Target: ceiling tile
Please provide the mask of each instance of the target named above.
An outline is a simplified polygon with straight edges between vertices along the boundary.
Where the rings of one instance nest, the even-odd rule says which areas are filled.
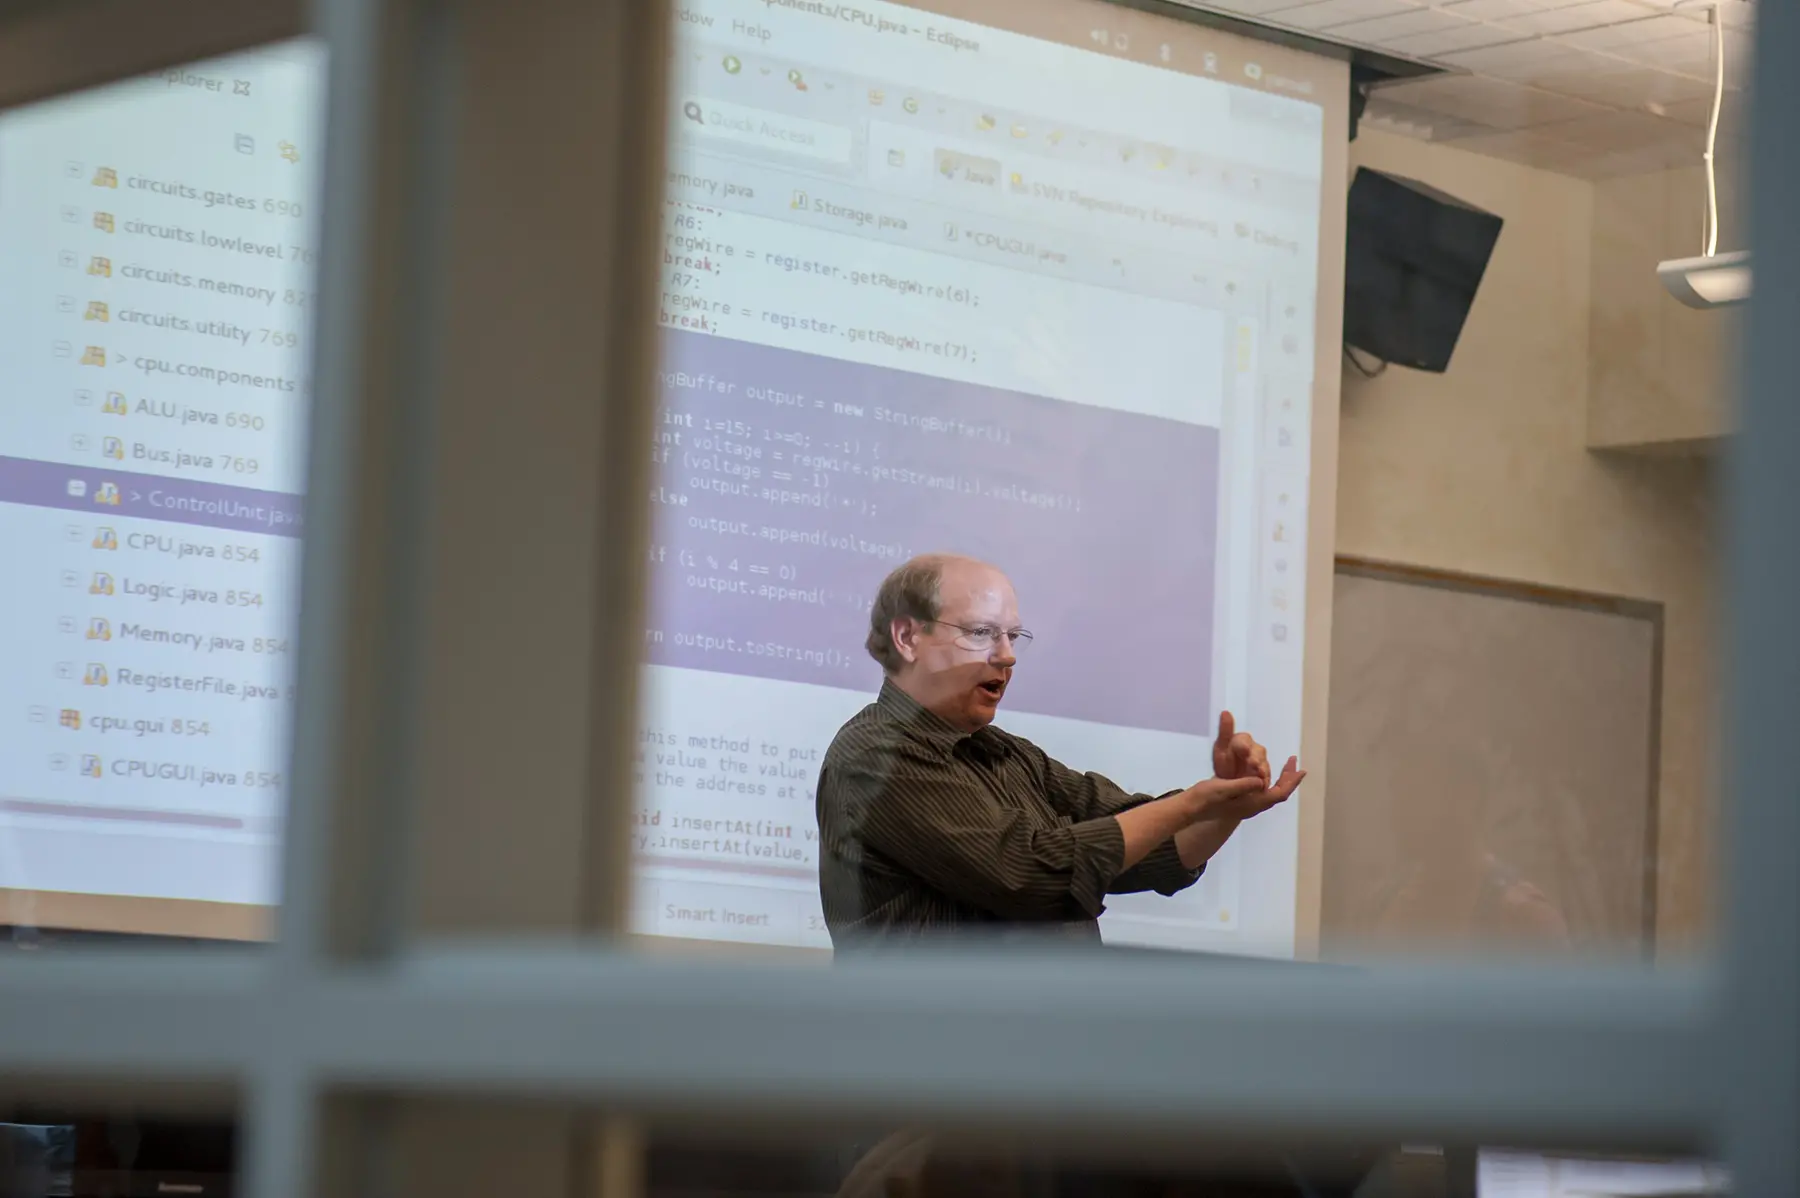
[[[1606,108],[1577,99],[1480,76],[1453,76],[1382,88],[1378,94],[1395,102],[1484,124],[1496,130],[1512,130],[1610,113]]]
[[[1666,107],[1702,98],[1710,104],[1713,89],[1709,83],[1686,76],[1653,68],[1640,68],[1628,73],[1634,81],[1643,83],[1645,101]]]
[[[1447,140],[1494,132],[1491,125],[1382,99],[1379,92],[1372,97],[1363,119],[1363,125],[1423,140]]]
[[[1712,89],[1703,81],[1652,68],[1620,63],[1606,69],[1596,70],[1584,62],[1582,69],[1548,72],[1530,81],[1539,87],[1616,107],[1651,111],[1697,100],[1709,103]],[[1586,56],[1593,61],[1600,61],[1600,55]]]
[[[1527,14],[1501,19],[1502,23],[1525,33],[1537,35],[1561,33],[1607,26],[1646,17],[1647,11],[1630,0],[1583,0],[1583,2],[1538,10]]]
[[[1548,90],[1563,91],[1578,95],[1583,94],[1578,83],[1575,89],[1566,88],[1560,83],[1579,76],[1605,76],[1633,68],[1630,62],[1594,52],[1578,52],[1573,58],[1555,52],[1536,58],[1524,58],[1514,67],[1489,68],[1492,73]]]
[[[1384,43],[1386,47],[1400,53],[1426,58],[1434,58],[1446,53],[1519,40],[1520,34],[1495,24],[1469,21],[1434,32],[1393,38]]]
[[[1674,11],[1675,0],[1438,0],[1423,11],[1368,17],[1330,28],[1342,37],[1437,61],[1472,72],[1383,87],[1371,95],[1366,124],[1569,175],[1598,179],[1698,164],[1712,95],[1711,32],[1702,9]],[[1719,127],[1718,150],[1725,159],[1742,154],[1746,82],[1756,6],[1747,0],[1724,0],[1728,94]]]
[[[1466,19],[1486,21],[1521,16],[1543,10],[1547,6],[1542,0],[1451,0],[1441,6],[1444,11]],[[1572,4],[1578,0],[1567,0]]]
[[[1316,2],[1268,13],[1270,20],[1295,28],[1314,30],[1321,30],[1361,20],[1383,17],[1412,11],[1418,6],[1407,0],[1314,0]]]
[[[1699,24],[1707,24],[1711,5],[1694,0],[1633,0],[1638,4],[1653,11],[1673,13]],[[1746,28],[1754,24],[1756,5],[1749,0],[1721,0],[1719,8],[1727,27]]]
[[[1665,111],[1665,119],[1682,131],[1671,138],[1672,144],[1682,147],[1696,165],[1701,161],[1710,109],[1710,100],[1670,106]],[[1748,126],[1743,103],[1733,104],[1729,96],[1722,112],[1716,138],[1716,153],[1722,163],[1730,162],[1748,152]]]
[[[1585,65],[1580,51],[1548,39],[1535,38],[1443,54],[1439,60],[1449,64],[1486,75],[1518,81],[1556,71],[1579,69]]]
[[[1514,131],[1502,133],[1484,133],[1448,142],[1456,148],[1546,169],[1564,171],[1593,156],[1591,152],[1533,131]]]
[[[1710,118],[1712,103],[1710,88],[1704,96],[1667,103],[1661,115],[1672,121],[1695,128],[1704,128]],[[1743,92],[1727,92],[1723,99],[1720,121],[1722,135],[1726,129],[1741,130],[1747,113],[1749,97]]]
[[[1659,15],[1639,18],[1602,26],[1568,32],[1558,35],[1559,41],[1586,50],[1623,52],[1631,48],[1673,38],[1707,39],[1708,27],[1674,15]]]
[[[1353,22],[1330,28],[1333,39],[1348,39],[1372,45],[1385,45],[1398,38],[1457,29],[1468,23],[1439,9],[1424,8],[1398,14]]]
[[[1560,90],[1628,108],[1648,108],[1652,111],[1695,102],[1712,104],[1712,85],[1700,79],[1650,67],[1632,67],[1606,76],[1592,76]],[[1590,89],[1598,95],[1589,94]]]
[[[1589,178],[1607,178],[1659,172],[1692,164],[1677,148],[1668,146],[1648,146],[1636,150],[1591,154],[1586,159],[1570,165],[1569,173]]]
[[[1715,69],[1713,46],[1709,30],[1702,26],[1692,37],[1661,39],[1653,42],[1622,47],[1614,52],[1633,61],[1710,79]],[[1747,76],[1753,53],[1751,33],[1727,29],[1725,33],[1725,57],[1728,85],[1734,80],[1741,84]]]
[[[1640,150],[1655,146],[1668,146],[1672,155],[1680,153],[1683,146],[1692,147],[1693,133],[1688,127],[1644,113],[1621,111],[1607,111],[1541,127],[1538,132],[1595,152],[1619,152]]]

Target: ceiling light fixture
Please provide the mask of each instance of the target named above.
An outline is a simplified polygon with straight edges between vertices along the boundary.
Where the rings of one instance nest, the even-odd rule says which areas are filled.
[[[1707,200],[1703,215],[1701,256],[1663,261],[1657,267],[1658,277],[1673,297],[1687,306],[1704,309],[1744,302],[1750,298],[1752,287],[1751,261],[1748,250],[1718,255],[1718,207],[1715,160],[1715,146],[1724,90],[1725,74],[1723,22],[1718,0],[1709,0],[1708,20],[1712,31],[1715,83],[1704,154]],[[1681,8],[1685,0],[1674,6]]]
[[[1659,263],[1657,273],[1666,289],[1678,300],[1691,307],[1706,308],[1739,303],[1749,299],[1752,285],[1749,251],[1738,251],[1730,253],[1670,260]]]

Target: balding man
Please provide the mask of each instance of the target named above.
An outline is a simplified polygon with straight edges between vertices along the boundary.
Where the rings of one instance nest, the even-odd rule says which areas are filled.
[[[935,554],[910,560],[886,577],[873,603],[866,647],[886,673],[879,697],[840,729],[822,763],[817,791],[822,907],[835,946],[907,941],[931,934],[1027,927],[1097,942],[1105,895],[1153,890],[1170,896],[1191,885],[1240,822],[1288,799],[1305,775],[1291,757],[1272,785],[1266,752],[1222,714],[1210,779],[1162,797],[1128,793],[1103,776],[1070,770],[1030,742],[992,726],[1019,655],[1029,643],[1012,585],[1000,569],[969,558]]]

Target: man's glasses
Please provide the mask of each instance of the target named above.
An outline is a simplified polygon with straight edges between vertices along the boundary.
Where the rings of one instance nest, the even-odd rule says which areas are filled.
[[[990,653],[1003,637],[1008,640],[1014,653],[1021,654],[1029,647],[1033,639],[1033,633],[1021,628],[1009,630],[990,625],[965,626],[941,620],[935,622],[956,630],[960,633],[953,642],[962,648],[973,652]]]

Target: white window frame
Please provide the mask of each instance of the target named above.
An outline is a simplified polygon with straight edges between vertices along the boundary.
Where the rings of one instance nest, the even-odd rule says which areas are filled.
[[[279,942],[265,953],[10,955],[0,967],[0,1095],[68,1094],[145,1109],[210,1097],[248,1112],[252,1194],[369,1192],[371,1171],[436,1194],[431,1166],[480,1136],[418,1132],[421,1110],[444,1127],[520,1131],[489,1099],[558,1098],[569,1111],[754,1113],[758,1118],[953,1121],[1135,1143],[1210,1135],[1368,1135],[1724,1152],[1742,1194],[1800,1193],[1800,868],[1800,786],[1777,760],[1799,724],[1800,461],[1800,227],[1781,217],[1761,223],[1731,484],[1729,846],[1722,958],[1709,970],[1447,968],[1358,972],[1152,960],[958,960],[829,969],[674,960],[579,939],[623,927],[637,662],[643,604],[654,291],[669,0],[320,0],[310,12],[291,0],[0,0],[0,107],[314,30],[332,47],[298,710]],[[1800,71],[1800,5],[1759,4],[1752,212],[1800,211]],[[504,1177],[507,1192],[632,1191],[636,1145],[626,1126],[567,1117],[545,1133],[554,1167],[517,1172],[526,1144],[453,1174],[453,1192]],[[562,648],[539,637],[505,660],[478,652],[484,631],[527,631],[548,590],[581,617]],[[547,249],[544,178],[527,169],[534,146],[564,173],[549,194],[588,202]],[[508,687],[556,673],[547,719],[517,716]],[[495,860],[495,814],[530,852]],[[509,534],[536,513],[555,552]],[[521,759],[496,774],[496,753],[516,741]],[[507,492],[469,501],[475,482]]]

